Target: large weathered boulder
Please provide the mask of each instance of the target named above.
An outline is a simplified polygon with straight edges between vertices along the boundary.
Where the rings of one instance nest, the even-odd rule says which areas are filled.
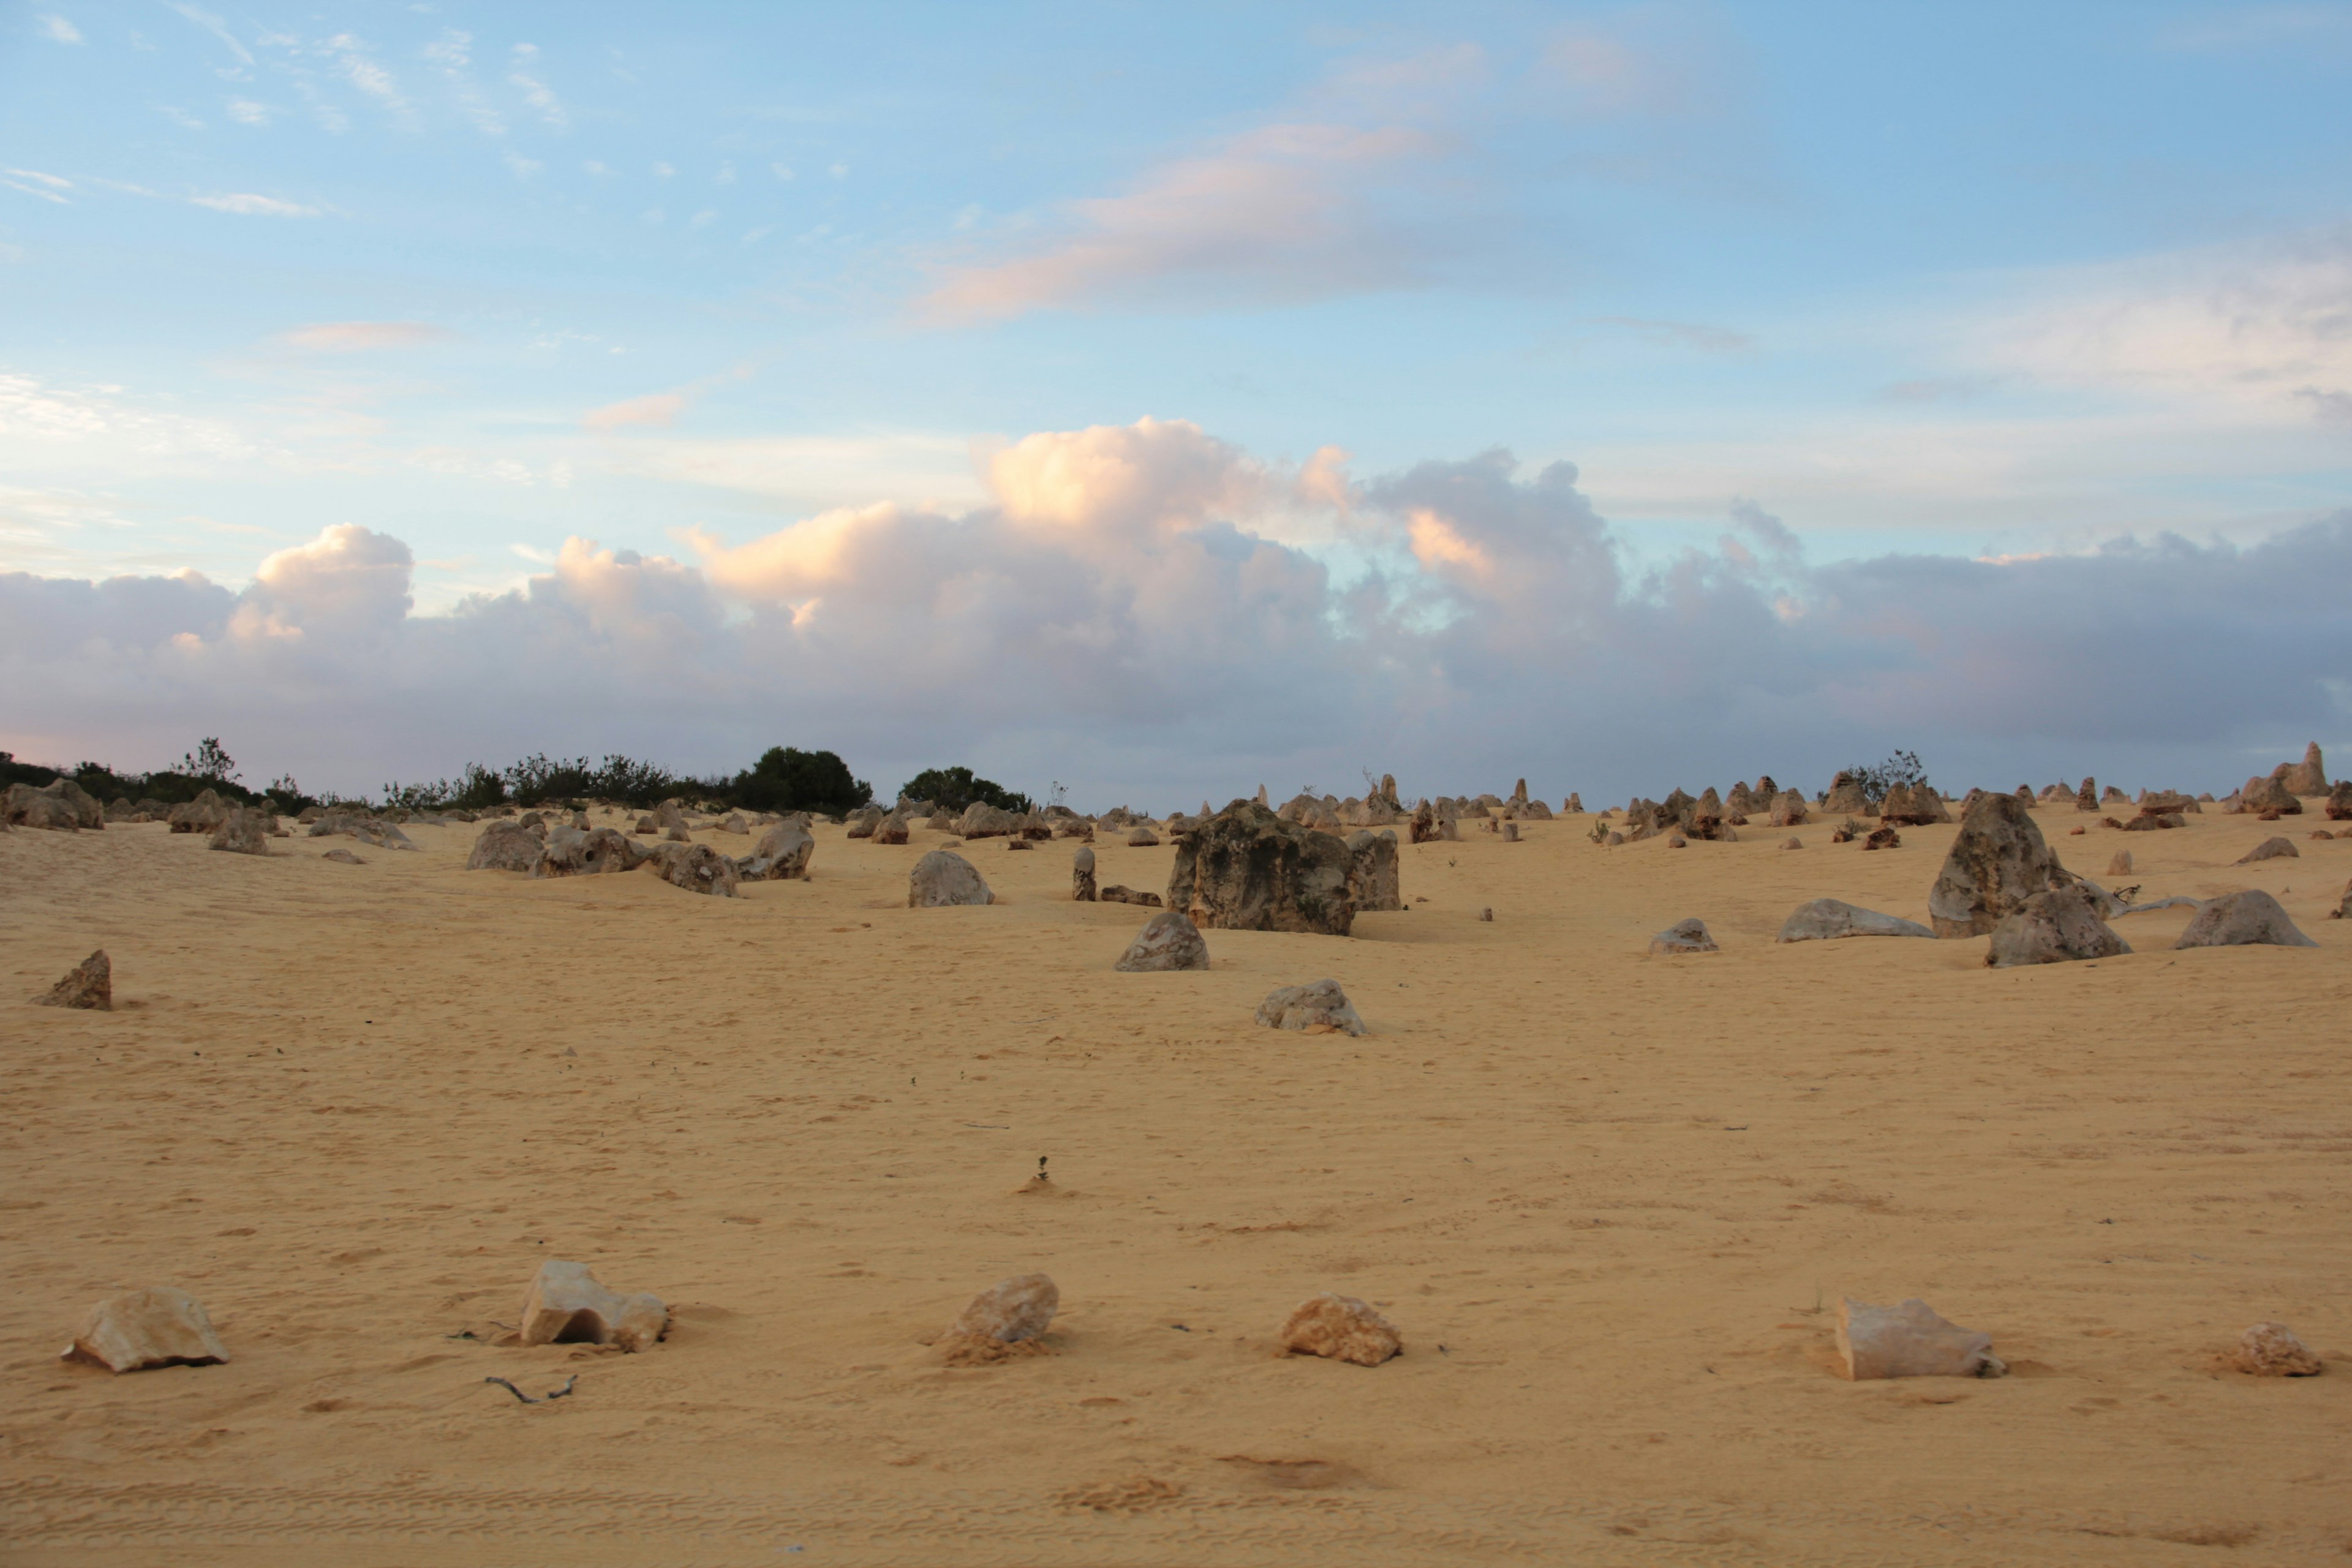
[[[894,812],[883,818],[873,826],[872,841],[878,846],[906,846],[909,841],[909,828],[907,817],[901,814]]]
[[[761,837],[752,853],[738,867],[740,879],[752,880],[806,879],[815,843],[804,822],[795,815],[769,827]]]
[[[690,843],[690,833],[679,804],[675,800],[667,800],[660,803],[655,814],[656,822],[666,842]]]
[[[1251,801],[1236,800],[1178,843],[1168,889],[1168,906],[1203,928],[1349,935],[1356,908],[1349,890],[1349,853],[1338,837],[1284,819]]]
[[[110,960],[101,948],[63,976],[48,992],[35,999],[40,1005],[84,1010],[111,1010]]]
[[[2286,1325],[2269,1321],[2256,1323],[2246,1330],[2228,1363],[2235,1370],[2253,1376],[2314,1376],[2323,1371],[2323,1363]]]
[[[982,802],[975,802],[967,807],[957,822],[953,831],[968,840],[1013,836],[1021,829],[1021,819],[1011,813]]]
[[[993,900],[992,893],[976,868],[961,857],[947,850],[932,850],[920,858],[909,873],[908,908],[929,908],[991,904]]]
[[[2283,764],[2273,774],[2285,790],[2297,796],[2316,796],[2329,795],[2329,784],[2326,774],[2320,748],[2315,741],[2308,743],[2301,763]]]
[[[1986,963],[1996,968],[2096,959],[2128,954],[2132,949],[2102,921],[2099,910],[2102,901],[2086,884],[2077,883],[2031,896],[1999,922],[1992,931]]]
[[[1916,785],[1895,784],[1890,788],[1879,808],[1882,822],[1897,826],[1922,826],[1949,822],[1952,817],[1940,795],[1930,785],[1923,782]]]
[[[1928,897],[1930,925],[1940,938],[1962,938],[1988,932],[2028,899],[2063,884],[2064,873],[2024,803],[2011,795],[1986,794],[1969,808]]]
[[[2240,795],[2240,812],[2259,816],[2301,815],[2304,809],[2300,798],[2278,778],[2249,778]]]
[[[662,1300],[646,1292],[624,1296],[601,1285],[586,1264],[551,1258],[541,1265],[523,1303],[516,1339],[523,1345],[576,1342],[613,1346],[625,1352],[641,1352],[659,1341],[667,1332],[670,1314]]]
[[[1894,1307],[1874,1306],[1846,1299],[1841,1301],[1835,1342],[1851,1380],[1921,1376],[1999,1377],[2007,1372],[2006,1364],[1990,1353],[1990,1335],[1960,1328],[1937,1314],[1921,1300],[1913,1297]]]
[[[2352,779],[2335,783],[2328,795],[2325,809],[2328,819],[2336,821],[2352,820]]]
[[[231,809],[210,837],[209,847],[214,850],[260,856],[268,855],[267,839],[275,825],[273,814],[262,809],[237,806]]]
[[[613,827],[596,827],[584,832],[567,826],[551,833],[541,858],[529,868],[530,876],[541,879],[624,873],[637,868],[649,855],[626,835]]]
[[[127,1291],[103,1300],[89,1310],[61,1359],[100,1366],[117,1373],[145,1368],[226,1363],[230,1359],[202,1304],[185,1292],[167,1286]]]
[[[1720,951],[1702,920],[1692,917],[1654,935],[1648,946],[1652,955],[1675,955]]]
[[[1129,830],[1125,842],[1129,847],[1158,847],[1161,840],[1148,826],[1139,826]]]
[[[1814,940],[1832,940],[1853,937],[1916,937],[1934,939],[1936,932],[1927,926],[1883,913],[1862,909],[1838,900],[1823,898],[1799,906],[1784,922],[1775,940],[1783,943]]]
[[[166,817],[172,833],[212,833],[226,820],[229,807],[214,789],[207,787],[193,800],[173,807]]]
[[[1339,1032],[1360,1037],[1368,1031],[1337,981],[1328,978],[1307,984],[1281,987],[1269,994],[1256,1012],[1256,1022],[1263,1026],[1299,1031]]]
[[[1402,910],[1399,843],[1392,830],[1359,829],[1346,840],[1349,857],[1349,891],[1358,913]]]
[[[1195,924],[1180,910],[1165,910],[1152,916],[1113,967],[1121,973],[1150,973],[1209,969],[1210,960],[1205,942]]]
[[[1082,846],[1075,851],[1073,860],[1073,901],[1097,901],[1097,887],[1096,874],[1096,858],[1093,848]]]
[[[2281,858],[2300,858],[2300,852],[2293,842],[2284,837],[2272,837],[2250,850],[2235,864],[2243,865]]]
[[[536,866],[545,849],[538,834],[515,823],[503,820],[494,820],[483,828],[468,856],[466,869],[494,869],[529,873]],[[323,821],[311,829],[314,835],[329,825]]]
[[[845,837],[853,840],[872,839],[887,815],[877,808],[868,806],[852,809],[845,817]]]
[[[2176,950],[2241,945],[2318,946],[2316,942],[2300,931],[2273,896],[2264,890],[2252,889],[2218,897],[2200,905],[2175,945]]]
[[[1826,813],[1863,814],[1869,809],[1870,803],[1864,785],[1850,772],[1841,771],[1835,777],[1821,808]]]
[[[733,861],[707,845],[666,841],[652,847],[640,863],[642,868],[674,887],[698,894],[730,898],[738,896],[739,875]]]
[[[12,826],[73,832],[79,830],[79,817],[68,802],[28,784],[19,784],[7,786],[4,805],[0,805],[0,817]]]
[[[1804,826],[1809,818],[1804,796],[1791,788],[1773,796],[1769,813],[1769,826],[1777,827]]]
[[[1395,1326],[1370,1305],[1360,1300],[1326,1291],[1299,1303],[1279,1330],[1278,1344],[1283,1352],[1312,1355],[1375,1367],[1401,1352],[1402,1341]]]

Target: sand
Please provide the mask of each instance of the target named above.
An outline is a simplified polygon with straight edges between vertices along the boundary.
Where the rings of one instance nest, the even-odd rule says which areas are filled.
[[[274,840],[271,859],[219,854],[159,826],[1,836],[0,1104],[0,1556],[19,1564],[2168,1563],[2340,1561],[2352,1540],[2352,1068],[2344,1036],[2352,928],[2325,919],[2352,872],[2352,842],[2307,842],[2312,823],[2203,816],[2176,833],[2070,837],[2072,806],[2036,814],[2068,864],[2094,874],[2127,846],[2146,897],[2267,888],[2321,946],[2169,952],[2188,909],[2122,919],[2134,956],[2016,973],[1983,969],[1984,941],[1770,942],[1790,908],[1823,895],[1917,920],[1953,827],[1908,828],[1892,853],[1755,828],[1740,844],[1592,846],[1580,817],[1403,849],[1404,912],[1360,917],[1355,941],[1212,931],[1209,973],[1121,975],[1108,967],[1150,911],[1067,901],[1069,846],[967,847],[1003,900],[990,909],[906,910],[904,870],[941,836],[878,847],[821,826],[811,879],[705,900],[640,875],[543,882],[461,868],[473,829],[409,827],[423,851],[323,862],[335,839]],[[1916,1296],[1993,1339],[2009,1379],[1845,1383],[1831,1345],[1838,1299]],[[157,1283],[199,1295],[236,1359],[117,1377],[54,1360],[84,1309],[108,1291]],[[549,1256],[673,1304],[671,1338],[646,1354],[492,1343]],[[1031,1268],[1052,1274],[1064,1303],[1045,1354],[954,1368],[930,1345],[978,1289]],[[1272,1353],[1285,1314],[1325,1289],[1369,1300],[1402,1330],[1404,1355],[1375,1369]],[[1267,990],[1338,978],[1374,1032],[1361,1040],[1255,1027]],[[2284,1321],[2334,1365],[2319,1378],[2257,1381],[2211,1363],[2257,1320]],[[23,1004],[97,946],[112,953],[118,1012],[70,1014]],[[1100,880],[1162,888],[1171,848],[1132,849],[1104,837]],[[1721,952],[1649,958],[1650,933],[1696,914]],[[2233,868],[2250,846],[2284,829],[2304,858]],[[542,1393],[578,1374],[572,1398],[525,1407],[485,1376]]]

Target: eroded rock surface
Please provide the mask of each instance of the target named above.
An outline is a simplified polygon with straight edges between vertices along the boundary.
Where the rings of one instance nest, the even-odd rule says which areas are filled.
[[[1300,1303],[1289,1315],[1279,1331],[1278,1343],[1283,1352],[1339,1360],[1370,1367],[1378,1365],[1402,1352],[1402,1335],[1391,1321],[1364,1300],[1325,1291]]]
[[[2258,845],[2245,854],[2236,864],[2245,865],[2280,858],[2300,858],[2300,852],[2293,842],[2284,837],[2273,837]]]
[[[1775,940],[1780,942],[1864,937],[1916,937],[1934,939],[1936,933],[1928,927],[1896,917],[1860,908],[1835,899],[1817,899],[1801,906],[1785,921]]]
[[[479,835],[467,860],[467,869],[493,869],[530,873],[541,856],[544,847],[539,835],[517,823],[501,820],[491,822]],[[328,825],[323,821],[313,827],[313,834]]]
[[[1399,844],[1393,830],[1358,829],[1346,839],[1349,857],[1349,888],[1357,913],[1401,910],[1402,907]]]
[[[210,836],[209,847],[214,850],[260,856],[268,855],[267,840],[274,823],[274,815],[265,810],[238,806],[230,809],[222,822]]]
[[[1059,1292],[1056,1284],[1045,1273],[1031,1273],[1005,1279],[975,1296],[960,1313],[949,1331],[950,1338],[967,1338],[1011,1344],[1034,1340],[1046,1332],[1058,1310]]]
[[[641,867],[672,886],[697,894],[730,898],[738,896],[739,876],[734,862],[708,845],[664,840],[641,859]]]
[[[1835,1342],[1851,1380],[1921,1376],[1997,1377],[2006,1373],[2006,1365],[1991,1353],[1990,1334],[1960,1328],[1937,1314],[1921,1300],[1915,1297],[1892,1307],[1868,1305],[1847,1298],[1841,1302]]]
[[[1348,935],[1356,910],[1349,890],[1349,851],[1339,837],[1283,818],[1251,801],[1235,801],[1178,843],[1168,889],[1168,909],[1184,912],[1201,928]]]
[[[2252,1375],[2301,1377],[2315,1375],[2324,1370],[2322,1361],[2284,1324],[2268,1321],[2256,1323],[2246,1330],[2230,1363],[2238,1371]]]
[[[1072,894],[1074,901],[1097,901],[1095,853],[1091,847],[1082,846],[1073,853]]]
[[[2063,885],[2064,873],[2024,803],[2012,795],[1986,794],[1969,808],[1927,900],[1931,927],[1940,938],[1962,938],[1987,933],[2030,898]]]
[[[109,1298],[91,1308],[61,1359],[101,1366],[117,1373],[152,1367],[219,1363],[230,1360],[202,1304],[188,1293],[167,1286],[127,1291]]]
[[[738,869],[744,880],[806,879],[815,841],[804,824],[796,818],[789,818],[766,829],[751,855]]]
[[[2032,896],[1993,928],[1986,962],[1991,967],[2008,967],[2096,959],[2128,954],[2131,947],[2105,923],[2099,910],[2111,902],[2084,884],[2078,883]]]
[[[932,850],[920,858],[909,874],[908,908],[929,908],[991,904],[993,895],[976,868],[961,857],[947,850]]]
[[[1151,917],[1113,967],[1117,972],[1137,973],[1210,969],[1210,958],[1204,941],[1195,924],[1181,910],[1164,910]]]
[[[83,1010],[111,1010],[110,959],[101,948],[63,976],[48,992],[36,999],[40,1005]]]
[[[1673,955],[1720,951],[1702,920],[1692,917],[1654,935],[1649,945],[1649,952],[1654,955]]]
[[[1368,1033],[1362,1021],[1337,981],[1328,978],[1311,984],[1277,988],[1264,1000],[1255,1015],[1259,1026],[1289,1030],[1321,1030],[1360,1036]]]
[[[2318,944],[2296,927],[2281,904],[2268,891],[2250,889],[2213,899],[2200,905],[2175,945],[2176,950],[2241,945],[2275,945],[2290,947],[2315,947]]]
[[[586,1264],[551,1258],[541,1264],[523,1303],[516,1338],[523,1345],[579,1342],[614,1346],[626,1352],[641,1352],[659,1341],[667,1331],[670,1314],[661,1299],[647,1293],[624,1295],[601,1285]]]

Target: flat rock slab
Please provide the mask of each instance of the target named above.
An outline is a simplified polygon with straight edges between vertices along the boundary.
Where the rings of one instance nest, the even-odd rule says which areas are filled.
[[[1995,1377],[2006,1373],[2007,1365],[1990,1353],[1991,1336],[1950,1323],[1916,1297],[1890,1307],[1860,1303],[1849,1298],[1841,1301],[1835,1342],[1851,1380],[1924,1376]]]
[[[1927,926],[1853,905],[1837,900],[1823,898],[1801,905],[1785,921],[1775,940],[1780,942],[1864,937],[1914,937],[1934,939],[1937,933]]]
[[[1365,1301],[1326,1291],[1299,1303],[1283,1324],[1277,1342],[1285,1353],[1307,1354],[1374,1367],[1402,1352],[1400,1332],[1391,1321]]]
[[[517,1338],[523,1346],[571,1342],[611,1346],[634,1353],[659,1341],[667,1331],[670,1314],[659,1298],[645,1293],[625,1296],[601,1285],[585,1264],[551,1258],[541,1264],[523,1303]]]
[[[2277,945],[2294,947],[2315,947],[2319,945],[2297,928],[2273,894],[2259,889],[2251,889],[2213,899],[2200,905],[2175,945],[2176,950],[2239,945]]]
[[[100,1366],[117,1373],[152,1367],[226,1363],[230,1359],[201,1303],[184,1291],[164,1286],[125,1292],[104,1300],[91,1309],[61,1359]]]
[[[1203,939],[1194,923],[1181,911],[1168,909],[1151,917],[1113,967],[1120,973],[1150,973],[1209,969],[1211,960]]]
[[[1720,950],[1703,921],[1693,917],[1654,935],[1649,945],[1649,952],[1654,955],[1669,955],[1715,952]]]
[[[1282,987],[1272,992],[1257,1009],[1256,1021],[1262,1026],[1302,1031],[1314,1030],[1362,1036],[1368,1033],[1362,1021],[1336,980],[1327,978],[1307,984]]]

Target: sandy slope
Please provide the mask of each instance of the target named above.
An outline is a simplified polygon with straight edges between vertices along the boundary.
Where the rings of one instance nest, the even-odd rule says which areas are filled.
[[[1983,941],[1770,943],[1790,906],[1826,894],[1917,919],[1952,828],[1906,829],[1900,851],[1749,843],[1597,849],[1572,820],[1404,851],[1409,912],[1363,918],[1355,941],[1213,932],[1208,974],[1110,973],[1141,911],[1066,902],[1067,847],[969,849],[1004,900],[989,910],[906,910],[903,868],[937,838],[881,849],[821,829],[813,880],[704,900],[641,876],[539,883],[460,868],[471,830],[413,830],[425,850],[333,866],[304,837],[257,861],[153,827],[0,837],[5,996],[21,999],[104,944],[123,1010],[83,1016],[1,1002],[0,1553],[10,1563],[1487,1563],[2315,1562],[2352,1544],[2351,927],[2320,918],[2352,873],[2352,843],[2302,843],[2304,859],[2229,866],[2274,826],[2210,816],[2174,834],[2063,837],[2075,813],[2043,810],[2062,855],[2094,876],[2127,844],[2149,896],[2269,888],[2322,947],[2168,952],[2185,910],[2122,921],[2134,957],[2017,973],[1981,969]],[[1850,1385],[1829,1370],[1838,1295],[1913,1295],[1994,1336],[2015,1377]],[[52,1360],[83,1308],[114,1288],[165,1281],[200,1294],[236,1357],[231,1365],[111,1377]],[[481,1344],[549,1255],[677,1307],[672,1340],[643,1356]],[[1056,1356],[950,1370],[925,1344],[978,1287],[1035,1268],[1062,1284]],[[1272,1356],[1271,1331],[1303,1295],[1330,1287],[1378,1301],[1407,1334],[1407,1355],[1378,1370]],[[2209,1371],[2207,1357],[2257,1318],[2283,1319],[2339,1365],[2319,1379],[2263,1383]],[[1250,1013],[1272,985],[1339,977],[1377,1032],[1363,1041],[1256,1030]],[[1715,927],[1720,954],[1649,959],[1648,933],[1690,913]],[[1103,846],[1102,880],[1160,888],[1171,851]],[[521,1407],[483,1375],[551,1387],[580,1373],[572,1399]],[[1049,1155],[1052,1195],[1022,1190]]]

